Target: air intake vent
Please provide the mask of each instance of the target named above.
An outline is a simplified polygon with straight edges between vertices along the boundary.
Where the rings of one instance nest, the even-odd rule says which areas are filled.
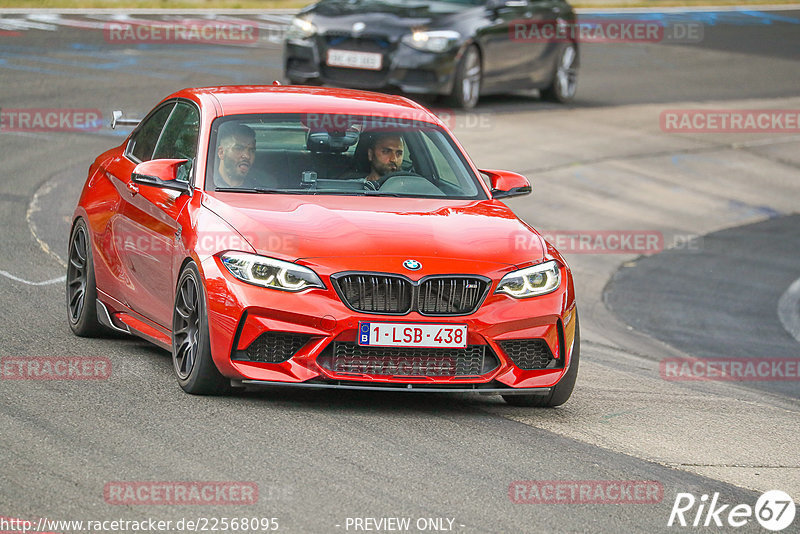
[[[284,362],[288,360],[306,344],[310,338],[308,335],[284,332],[267,332],[262,334],[255,340],[244,350],[235,351],[233,360],[248,361],[276,364]]]
[[[470,345],[463,349],[423,348],[363,347],[353,343],[335,342],[332,350],[328,349],[318,358],[318,363],[323,367],[338,374],[360,374],[390,376],[425,377],[454,377],[483,375],[498,367],[499,361],[492,351],[486,345]]]
[[[507,340],[499,342],[500,346],[517,367],[523,370],[534,370],[549,369],[561,367],[563,362],[554,358],[548,345],[544,339],[527,339]]]

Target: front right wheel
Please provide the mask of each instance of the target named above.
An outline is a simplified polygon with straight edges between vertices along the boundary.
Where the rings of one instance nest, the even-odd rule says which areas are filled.
[[[570,102],[575,96],[577,84],[577,49],[574,43],[569,43],[561,49],[558,57],[552,82],[548,87],[542,90],[542,97],[547,100],[562,103]]]
[[[559,382],[552,388],[549,394],[545,395],[502,395],[505,402],[513,406],[530,407],[555,407],[564,404],[570,397],[573,391],[578,371],[580,351],[580,333],[577,312],[575,318],[575,333],[572,356],[569,369]]]
[[[173,316],[172,356],[174,372],[182,389],[188,393],[200,395],[218,395],[230,393],[230,380],[221,375],[213,361],[211,354],[205,294],[199,271],[194,262],[190,262],[184,268],[178,280]]]

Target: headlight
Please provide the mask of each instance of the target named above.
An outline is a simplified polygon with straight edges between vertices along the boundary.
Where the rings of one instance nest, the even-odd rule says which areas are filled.
[[[556,290],[560,285],[561,278],[559,265],[555,260],[544,263],[509,273],[502,278],[495,293],[504,293],[515,298],[524,298],[546,294]]]
[[[310,269],[296,264],[262,256],[240,252],[228,252],[221,256],[222,262],[233,276],[245,282],[264,287],[294,292],[301,291],[310,287],[326,288],[316,273]]]
[[[286,38],[289,39],[300,39],[300,40],[309,38],[316,34],[317,30],[315,25],[307,20],[297,17],[292,19],[292,21],[287,31]]]
[[[402,36],[402,42],[407,45],[419,50],[433,52],[443,52],[451,48],[459,42],[461,35],[455,31],[414,31],[413,33]]]

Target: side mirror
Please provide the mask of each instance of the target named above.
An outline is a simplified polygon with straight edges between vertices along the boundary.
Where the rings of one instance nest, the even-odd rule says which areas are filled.
[[[115,129],[117,125],[118,126],[136,126],[142,121],[139,119],[123,119],[123,111],[119,110],[113,110],[112,113],[112,118],[110,124],[111,129]]]
[[[490,180],[492,197],[495,199],[506,198],[530,194],[532,190],[529,180],[525,177],[519,174],[508,171],[496,170],[485,170],[481,169],[480,172],[488,176]]]
[[[188,177],[189,171],[185,164],[190,160],[184,159],[155,159],[138,164],[134,169],[131,177],[132,181],[136,183],[180,191],[182,193],[191,193],[191,188],[188,182]]]

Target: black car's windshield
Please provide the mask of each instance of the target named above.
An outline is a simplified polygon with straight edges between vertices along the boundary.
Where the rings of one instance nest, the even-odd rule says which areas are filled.
[[[448,134],[433,124],[412,120],[370,116],[311,114],[232,115],[213,122],[205,189],[212,191],[248,194],[324,194],[358,196],[428,197],[463,199],[480,199],[487,198],[477,178]]]

